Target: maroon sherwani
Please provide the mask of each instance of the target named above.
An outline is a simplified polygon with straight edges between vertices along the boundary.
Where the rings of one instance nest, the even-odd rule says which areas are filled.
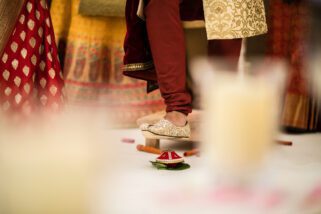
[[[204,16],[202,0],[146,0],[144,11],[146,22],[137,16],[137,12],[139,0],[127,0],[126,9],[126,13],[127,33],[124,46],[125,51],[124,64],[124,75],[148,81],[148,92],[159,87],[167,107],[166,112],[177,111],[187,114],[191,112],[191,97],[186,88],[186,53],[184,33],[181,21],[203,20]],[[241,46],[241,38],[234,40],[216,40],[209,41],[209,55],[214,56],[226,57],[231,61],[232,67],[236,68]]]

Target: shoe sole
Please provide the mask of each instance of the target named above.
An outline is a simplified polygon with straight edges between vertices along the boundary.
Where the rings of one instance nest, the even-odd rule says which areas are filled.
[[[148,130],[144,131],[142,131],[143,134],[145,138],[150,139],[174,139],[184,141],[189,141],[192,139],[189,137],[178,137],[174,136],[162,135],[152,132]]]

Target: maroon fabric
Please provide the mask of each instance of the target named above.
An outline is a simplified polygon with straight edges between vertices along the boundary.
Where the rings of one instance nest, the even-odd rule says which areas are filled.
[[[136,15],[138,7],[139,0],[127,0],[126,7],[126,19],[127,31],[125,39],[124,47],[125,53],[124,60],[124,64],[128,64],[146,62],[151,61],[152,59],[150,52],[147,36],[146,23]]]
[[[127,0],[126,5],[126,19],[127,31],[124,44],[124,49],[125,53],[123,61],[125,65],[139,63],[144,63],[152,61],[152,57],[148,40],[147,32],[146,27],[146,22],[137,16],[137,12],[139,0]],[[202,0],[181,0],[181,2],[179,11],[181,20],[200,20],[204,19],[204,16]],[[123,74],[130,77],[146,80],[150,82],[155,82],[157,78],[154,68],[150,68],[146,70],[134,71],[124,71]]]
[[[184,36],[181,21],[199,20],[204,19],[202,0],[146,0],[145,14],[146,18],[146,22],[140,19],[136,14],[138,6],[139,0],[127,0],[126,9],[126,13],[127,33],[124,46],[125,51],[124,64],[146,63],[147,62],[154,61],[154,67],[146,70],[132,71],[124,71],[124,75],[148,81],[148,90],[150,91],[159,87],[163,97],[167,106],[167,112],[174,111],[178,111],[187,114],[191,112],[191,97],[186,88],[186,55]],[[208,52],[210,56],[224,57],[228,62],[230,70],[236,70],[241,47],[241,39],[233,40],[221,40],[209,41]]]
[[[180,14],[181,20],[186,21],[200,20],[204,20],[203,1],[204,0],[181,0],[180,9]]]
[[[158,84],[163,98],[164,98],[167,107],[166,112],[177,111],[187,114],[186,115],[192,111],[191,102],[191,95],[187,92],[186,85],[186,53],[184,33],[179,12],[179,0],[149,0],[145,10],[147,28],[148,36],[151,48],[157,75]]]
[[[233,71],[237,71],[238,62],[240,54],[242,43],[242,39],[231,39],[227,40],[209,40],[208,43],[208,55],[211,57],[219,59],[224,58],[224,70]]]

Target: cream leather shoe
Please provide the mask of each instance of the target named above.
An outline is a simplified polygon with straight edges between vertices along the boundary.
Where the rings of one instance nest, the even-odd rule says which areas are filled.
[[[153,125],[150,125],[146,123],[141,125],[140,128],[143,131],[148,131],[156,135],[171,137],[178,138],[189,138],[190,136],[190,127],[188,123],[183,127],[176,126],[172,123],[169,121],[165,119],[161,119],[160,121]]]

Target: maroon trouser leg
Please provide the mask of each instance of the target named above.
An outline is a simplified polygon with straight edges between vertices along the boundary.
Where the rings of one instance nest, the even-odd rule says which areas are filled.
[[[208,43],[208,55],[214,58],[216,58],[220,60],[223,59],[224,63],[223,68],[226,70],[233,71],[237,71],[239,58],[241,49],[242,41],[242,39],[227,39],[225,40],[210,40]]]
[[[145,10],[147,29],[150,45],[155,66],[157,75],[157,78],[161,94],[165,101],[167,112],[176,111],[182,112],[186,115],[192,111],[191,102],[191,96],[188,92],[186,86],[186,57],[185,38],[180,16],[179,8],[180,0],[149,0]]]

